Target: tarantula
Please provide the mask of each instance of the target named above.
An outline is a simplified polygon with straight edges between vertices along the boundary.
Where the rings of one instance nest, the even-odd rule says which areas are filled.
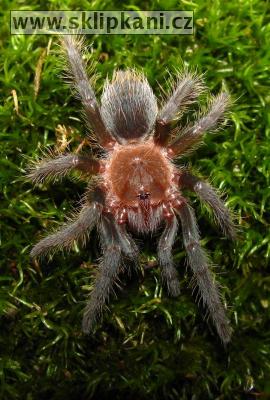
[[[88,176],[97,176],[96,185],[89,183],[80,211],[74,219],[64,225],[62,229],[44,238],[35,245],[31,252],[31,257],[37,257],[52,251],[71,247],[74,241],[80,241],[85,244],[91,230],[96,225],[99,233],[103,254],[95,284],[85,309],[82,326],[86,334],[92,329],[106,302],[121,269],[123,257],[138,261],[139,250],[129,232],[150,233],[163,226],[163,230],[157,246],[158,259],[161,271],[161,275],[170,295],[178,296],[180,292],[178,275],[173,262],[172,249],[180,221],[182,228],[183,241],[187,253],[188,263],[193,273],[193,281],[223,343],[229,342],[231,335],[231,328],[222,303],[218,287],[213,280],[207,255],[200,245],[200,236],[193,208],[182,193],[182,189],[188,189],[196,193],[212,210],[216,220],[225,235],[231,238],[235,236],[234,226],[229,211],[211,186],[190,173],[186,167],[177,167],[173,161],[178,157],[184,155],[201,142],[205,132],[216,127],[218,123],[224,116],[229,104],[229,94],[222,92],[211,99],[208,110],[200,115],[194,123],[189,123],[182,129],[173,127],[187,106],[194,102],[204,88],[201,76],[186,71],[179,75],[170,95],[159,110],[156,98],[144,75],[133,70],[115,71],[111,81],[106,82],[99,105],[86,71],[87,63],[83,60],[84,44],[82,39],[76,36],[68,35],[61,40],[63,52],[67,61],[67,70],[72,79],[72,85],[83,105],[86,120],[104,152],[104,157],[94,158],[88,155],[70,154],[46,158],[35,164],[29,175],[35,183],[40,183],[47,179],[62,177],[75,169]],[[170,139],[172,131],[177,133]]]

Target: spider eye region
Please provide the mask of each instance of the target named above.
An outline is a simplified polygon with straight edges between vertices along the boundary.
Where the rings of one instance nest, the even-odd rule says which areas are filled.
[[[159,147],[155,146],[152,142],[147,142],[142,144],[124,145],[115,150],[110,160],[106,176],[107,182],[111,188],[112,194],[127,206],[136,207],[140,201],[150,201],[151,204],[157,204],[166,198],[166,192],[169,187],[172,180],[172,167],[169,161],[163,154]]]
[[[137,197],[140,199],[138,200],[145,200],[149,199],[150,195],[150,193],[148,192],[142,192],[138,194],[137,193]]]

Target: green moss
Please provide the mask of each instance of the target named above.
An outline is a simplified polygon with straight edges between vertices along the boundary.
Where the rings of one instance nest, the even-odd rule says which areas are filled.
[[[268,3],[263,1],[188,1],[116,2],[97,0],[92,5],[86,0],[62,0],[50,2],[50,9],[125,9],[133,6],[143,9],[183,9],[195,11],[195,34],[191,36],[96,36],[88,38],[93,44],[93,58],[100,61],[97,67],[101,77],[97,84],[100,89],[107,74],[111,75],[114,68],[131,66],[142,67],[158,94],[157,81],[165,85],[166,71],[184,64],[197,67],[199,71],[206,72],[206,83],[215,94],[223,87],[227,87],[236,101],[232,109],[231,123],[217,135],[207,135],[205,143],[189,160],[203,177],[210,178],[217,187],[228,192],[227,202],[236,214],[242,231],[236,246],[223,239],[206,212],[192,196],[205,244],[212,258],[220,267],[215,269],[230,308],[229,312],[234,330],[233,343],[224,351],[211,325],[202,320],[203,311],[196,306],[189,287],[190,274],[185,271],[185,256],[180,235],[175,246],[174,255],[180,273],[182,293],[178,299],[170,299],[161,288],[158,268],[145,269],[144,274],[123,278],[123,289],[115,300],[112,296],[110,308],[92,336],[86,337],[80,332],[81,316],[85,298],[93,283],[99,251],[96,235],[92,235],[87,249],[74,248],[72,252],[38,264],[29,260],[29,249],[41,234],[62,222],[65,215],[83,192],[84,184],[67,179],[54,185],[45,185],[34,188],[23,179],[24,171],[28,161],[24,156],[41,156],[41,149],[56,144],[55,129],[59,124],[72,127],[70,148],[75,149],[85,135],[78,106],[56,71],[57,53],[50,52],[44,61],[38,96],[34,96],[34,78],[38,60],[52,38],[51,49],[56,50],[57,37],[37,36],[9,36],[9,9],[48,9],[47,1],[2,1],[0,52],[0,101],[1,269],[0,309],[1,313],[0,360],[0,399],[88,399],[92,398],[139,399],[245,399],[270,397],[269,270],[270,239],[269,234],[269,163],[269,94],[270,36]],[[143,247],[142,266],[155,259],[155,242],[150,240]],[[16,91],[20,112],[15,111],[12,90]]]

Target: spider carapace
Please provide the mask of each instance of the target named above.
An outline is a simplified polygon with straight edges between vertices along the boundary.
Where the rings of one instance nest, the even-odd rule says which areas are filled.
[[[99,234],[103,257],[100,263],[96,280],[84,313],[83,322],[83,332],[91,331],[106,302],[120,271],[125,269],[126,264],[125,259],[129,258],[138,266],[139,248],[130,234],[134,231],[145,234],[159,229],[163,230],[157,244],[157,256],[161,271],[161,277],[172,297],[181,294],[178,274],[173,262],[172,249],[180,222],[182,230],[183,242],[187,255],[188,262],[193,274],[192,282],[197,288],[201,299],[210,316],[223,343],[227,343],[231,336],[231,328],[220,295],[218,287],[214,281],[209,266],[209,258],[200,243],[200,236],[193,208],[183,194],[185,189],[195,192],[202,202],[206,203],[212,211],[217,222],[226,236],[234,238],[234,226],[229,211],[214,189],[207,183],[192,174],[186,167],[177,165],[175,159],[184,156],[202,142],[205,132],[217,127],[224,116],[229,104],[229,94],[224,92],[210,98],[207,111],[200,113],[197,119],[183,127],[176,125],[186,107],[195,102],[201,93],[206,90],[201,77],[187,71],[178,74],[169,94],[160,106],[146,78],[143,74],[130,69],[114,72],[111,82],[107,79],[99,104],[92,87],[93,80],[89,80],[83,55],[83,40],[75,36],[69,35],[63,37],[62,46],[67,64],[67,72],[77,96],[82,102],[86,121],[104,151],[102,157],[96,158],[86,154],[64,154],[48,157],[35,164],[28,175],[36,183],[63,176],[74,170],[98,178],[88,185],[80,209],[74,219],[68,222],[58,231],[44,238],[35,245],[31,252],[33,258],[61,249],[69,249],[76,240],[85,244],[92,229],[96,226]]]
[[[167,151],[161,147],[155,145],[153,138],[141,143],[127,144],[123,146],[117,144],[111,156],[104,165],[104,182],[106,182],[107,198],[107,210],[114,214],[116,221],[120,224],[127,223],[139,232],[146,232],[155,230],[163,218],[172,218],[174,214],[173,208],[178,206],[181,202],[178,187],[179,173],[167,157]]]

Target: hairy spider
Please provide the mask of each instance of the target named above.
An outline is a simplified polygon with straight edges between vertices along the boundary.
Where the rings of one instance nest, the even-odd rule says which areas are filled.
[[[163,225],[163,232],[159,240],[157,250],[162,278],[171,296],[178,296],[180,292],[179,281],[172,257],[172,249],[180,221],[182,228],[183,241],[187,254],[188,262],[193,274],[193,281],[223,343],[229,342],[231,335],[231,328],[223,306],[218,288],[209,269],[209,259],[200,244],[200,236],[193,208],[182,194],[182,189],[188,189],[195,192],[212,210],[223,233],[234,239],[235,233],[229,211],[211,186],[190,173],[187,168],[176,166],[173,161],[178,157],[185,155],[203,140],[204,133],[216,127],[229,106],[229,95],[224,91],[211,99],[207,112],[201,114],[194,123],[190,123],[183,128],[172,128],[186,106],[194,102],[204,88],[201,77],[186,71],[179,75],[170,95],[159,110],[156,98],[144,75],[133,70],[115,71],[111,81],[106,82],[99,106],[86,72],[86,63],[82,57],[84,49],[83,40],[75,36],[69,35],[62,38],[62,45],[67,62],[67,70],[72,79],[73,88],[82,102],[87,122],[104,151],[104,156],[98,159],[88,155],[70,154],[43,159],[32,168],[29,175],[36,184],[45,180],[63,176],[73,170],[98,177],[95,185],[89,183],[80,211],[73,220],[66,224],[58,231],[44,238],[33,247],[31,257],[37,257],[52,251],[71,247],[74,241],[80,240],[84,245],[92,228],[96,225],[99,233],[103,253],[94,287],[85,309],[82,327],[86,334],[92,329],[105,303],[121,269],[123,257],[127,257],[136,262],[139,254],[138,247],[129,232],[150,233]],[[173,129],[174,139],[169,138]]]

